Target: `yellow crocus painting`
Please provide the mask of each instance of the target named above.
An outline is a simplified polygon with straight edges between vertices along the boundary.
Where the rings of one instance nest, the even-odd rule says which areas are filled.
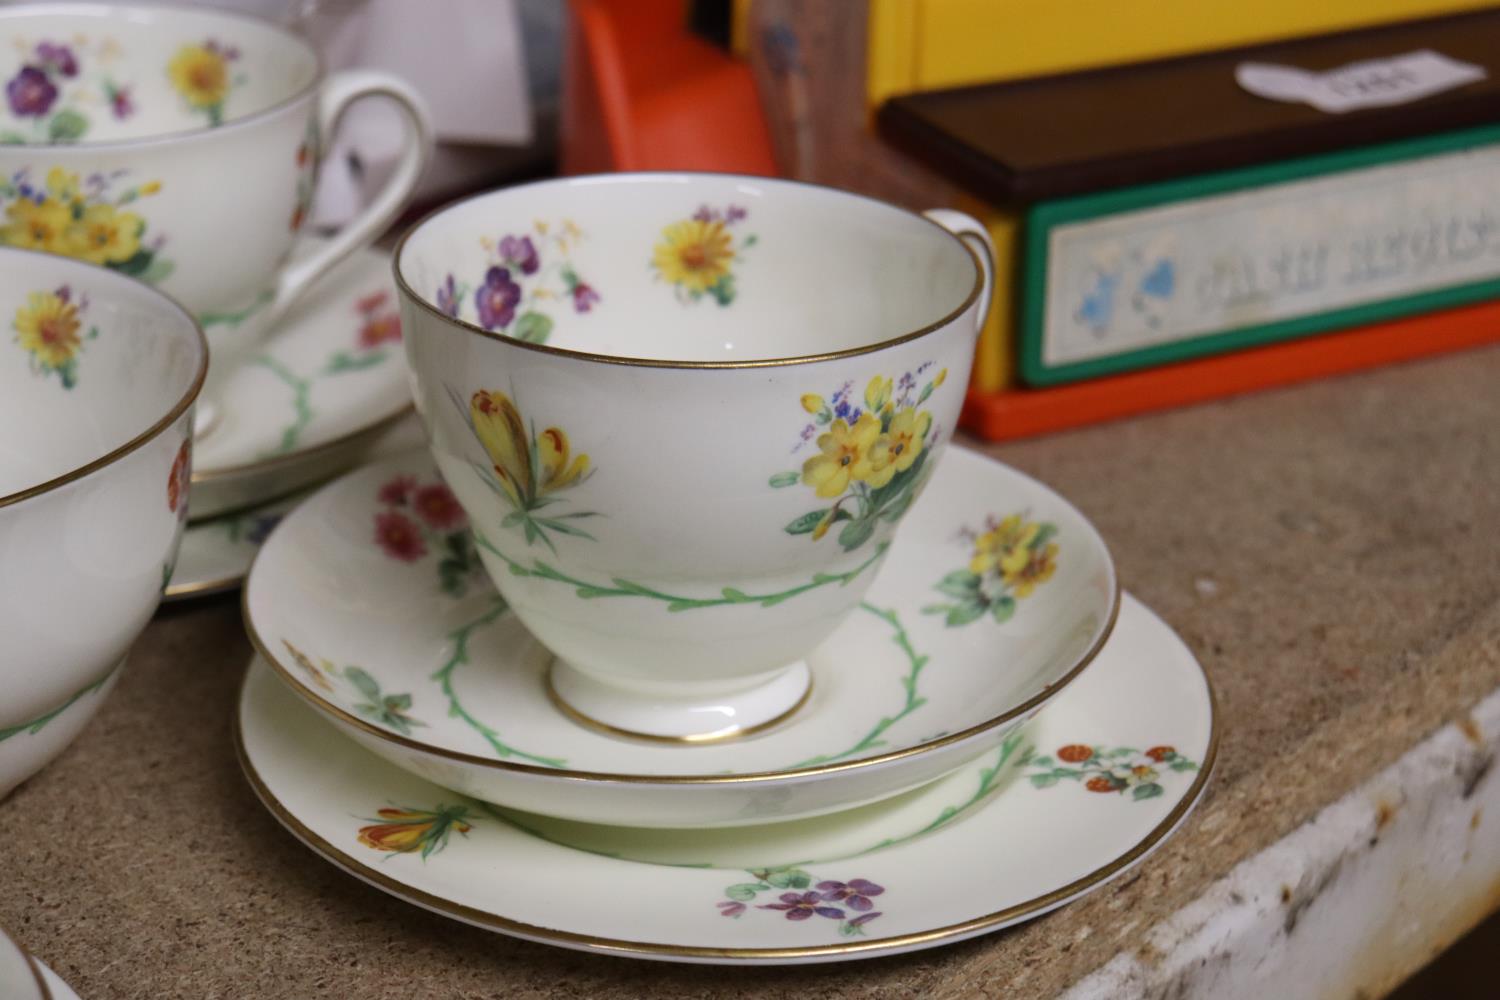
[[[566,431],[554,425],[539,431],[524,418],[512,398],[500,390],[479,390],[471,394],[464,416],[491,463],[484,471],[486,481],[511,509],[500,526],[521,529],[528,545],[539,541],[555,550],[551,535],[558,534],[594,540],[576,521],[596,516],[593,512],[541,512],[566,500],[559,494],[584,482],[592,472],[588,454],[576,453]]]

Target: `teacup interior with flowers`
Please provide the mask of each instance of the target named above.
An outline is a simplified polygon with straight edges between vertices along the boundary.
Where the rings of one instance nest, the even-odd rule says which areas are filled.
[[[190,318],[147,287],[107,271],[40,254],[0,248],[0,454],[0,498],[66,474],[104,456],[158,425],[187,394],[202,370],[205,349]]]
[[[621,357],[700,362],[751,361],[815,355],[873,345],[922,330],[960,312],[976,292],[979,270],[968,248],[935,223],[881,202],[832,189],[758,178],[683,174],[632,174],[581,178],[513,188],[459,203],[426,220],[404,243],[396,266],[413,293],[444,314],[496,335],[580,351]]]
[[[0,111],[0,143],[38,145],[95,143],[135,139],[215,127],[277,105],[308,87],[318,77],[318,56],[307,43],[267,23],[229,13],[185,7],[26,4],[0,8],[0,77],[4,81],[5,99]]]

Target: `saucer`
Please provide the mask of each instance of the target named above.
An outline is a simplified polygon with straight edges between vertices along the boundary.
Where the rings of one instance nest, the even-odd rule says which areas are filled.
[[[290,686],[360,744],[421,776],[480,799],[574,820],[661,827],[739,825],[835,811],[913,788],[988,752],[1082,671],[1110,633],[1119,601],[1114,570],[1103,541],[1080,513],[1035,480],[975,453],[952,448],[909,513],[861,607],[808,660],[813,676],[811,698],[780,726],[732,741],[688,745],[626,738],[576,721],[549,692],[551,656],[508,611],[481,568],[463,514],[423,452],[360,469],[319,492],[286,518],[256,559],[245,588],[245,623],[253,643]],[[1030,539],[1043,569],[1013,586],[974,555]],[[593,599],[636,602],[642,615],[672,613],[618,581],[590,586]],[[516,569],[543,576],[550,567],[537,560]]]
[[[290,312],[263,353],[246,361],[223,382],[212,402],[214,424],[194,442],[190,511],[196,520],[286,495],[364,460],[361,448],[411,409],[408,370],[400,336],[399,315],[387,253],[365,249],[345,260]],[[248,314],[199,317],[212,340],[215,327],[243,322]],[[303,254],[315,249],[324,241],[309,239],[298,247]]]
[[[240,586],[259,548],[276,524],[309,494],[304,490],[283,499],[234,512],[191,522],[184,529],[176,561],[163,596],[167,602],[222,593]],[[360,451],[371,460],[408,451],[422,444],[424,434],[414,413],[398,421]]]
[[[263,803],[300,841],[351,875],[424,908],[502,933],[570,948],[674,961],[732,964],[832,961],[912,951],[968,938],[1040,915],[1121,875],[1162,843],[1201,797],[1215,756],[1219,732],[1208,678],[1181,640],[1146,607],[1126,596],[1117,628],[1098,660],[1031,724],[982,758],[926,788],[850,813],[767,826],[676,833],[599,828],[523,816],[456,795],[366,753],[295,697],[258,658],[251,666],[241,693],[236,731],[242,768]]]
[[[49,990],[40,964],[21,947],[4,929],[0,927],[0,996],[12,1000],[49,1000]]]
[[[83,685],[64,701],[46,712],[29,719],[0,725],[0,801],[22,781],[38,771],[70,745],[103,704],[119,677],[125,662],[123,658],[104,675]]]
[[[80,1000],[79,995],[49,967],[39,960],[33,958],[50,993],[50,1000]]]

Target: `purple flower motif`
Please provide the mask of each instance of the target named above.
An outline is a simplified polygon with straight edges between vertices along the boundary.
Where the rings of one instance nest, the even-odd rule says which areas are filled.
[[[850,404],[847,398],[839,400],[833,411],[835,418],[842,419],[851,426],[858,420],[862,413],[861,409]]]
[[[798,921],[808,919],[815,914],[832,919],[843,919],[844,911],[836,907],[818,905],[823,899],[819,892],[810,890],[803,893],[790,892],[781,894],[781,903],[762,904],[758,908],[784,911],[787,919]]]
[[[7,84],[6,93],[12,112],[19,116],[41,117],[49,111],[58,96],[58,91],[41,67],[27,65]]]
[[[736,918],[740,916],[746,909],[746,905],[741,902],[728,900],[724,900],[717,903],[721,916]]]
[[[76,59],[70,49],[65,45],[42,42],[37,45],[35,52],[37,58],[44,66],[49,67],[67,78],[75,77],[78,72],[78,65]]]
[[[203,46],[207,51],[215,53],[219,55],[226,60],[230,61],[234,61],[239,58],[240,52],[236,47],[224,45],[213,39],[207,39]]]
[[[575,311],[579,313],[588,313],[592,307],[600,301],[600,295],[588,284],[580,281],[574,284],[571,290]]]
[[[54,295],[63,303],[66,304],[70,302],[72,296],[71,287],[65,284],[54,291]]]
[[[816,887],[821,892],[821,899],[825,901],[840,902],[851,909],[862,913],[872,910],[874,905],[871,898],[880,895],[885,891],[882,886],[861,878],[856,878],[847,883],[836,881],[827,881],[819,882]]]
[[[726,214],[726,224],[732,224],[747,217],[747,210],[740,206],[732,205],[728,207]]]
[[[480,323],[486,330],[502,329],[510,324],[521,296],[521,287],[512,280],[508,268],[492,267],[486,272],[484,284],[474,294]]]
[[[868,912],[847,921],[848,926],[858,928],[883,915],[879,910],[874,912]]]
[[[524,276],[534,274],[539,268],[539,258],[533,242],[528,236],[505,236],[499,243],[499,255],[505,264],[518,268]]]
[[[129,87],[118,87],[111,85],[107,85],[106,90],[114,117],[119,120],[127,119],[135,110]]]
[[[717,221],[718,213],[707,205],[703,204],[693,214],[691,218],[695,221],[707,223]]]
[[[439,287],[436,294],[436,300],[438,308],[442,313],[452,318],[457,318],[459,311],[458,297],[455,280],[451,272]]]

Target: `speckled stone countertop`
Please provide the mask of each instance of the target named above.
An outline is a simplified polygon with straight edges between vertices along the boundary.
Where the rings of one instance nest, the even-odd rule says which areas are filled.
[[[115,694],[77,744],[0,806],[0,921],[87,999],[146,997],[731,997],[774,992],[856,997],[1000,995],[1200,995],[1181,969],[1208,965],[1206,919],[1261,892],[1278,942],[1217,931],[1224,976],[1252,977],[1265,960],[1248,949],[1288,948],[1325,894],[1374,865],[1345,859],[1288,882],[1256,886],[1258,858],[1315,856],[1314,834],[1345,848],[1376,844],[1407,802],[1437,816],[1445,775],[1453,778],[1453,803],[1491,796],[1500,780],[1490,770],[1500,713],[1479,708],[1500,680],[1500,349],[1488,349],[987,450],[1058,488],[1096,522],[1112,547],[1126,586],[1175,626],[1213,674],[1226,724],[1218,770],[1204,803],[1173,840],[1138,869],[1099,892],[1021,928],[920,954],[831,966],[725,969],[671,966],[567,952],[478,931],[390,898],[334,869],[294,841],[260,806],[239,774],[229,736],[230,709],[250,650],[240,630],[238,600],[220,598],[163,610],[146,631]],[[1318,983],[1319,996],[1375,996],[1500,902],[1500,873],[1463,879],[1425,913],[1399,923],[1406,950],[1382,948],[1374,938],[1307,950],[1310,956],[1358,947],[1369,959]],[[1463,824],[1493,846],[1499,819],[1471,805]],[[1376,902],[1390,907],[1401,888],[1362,881]],[[1360,799],[1374,780],[1393,782],[1390,801]],[[1421,866],[1420,844],[1379,864]],[[1366,819],[1338,823],[1335,807]],[[589,887],[558,887],[586,899]]]

